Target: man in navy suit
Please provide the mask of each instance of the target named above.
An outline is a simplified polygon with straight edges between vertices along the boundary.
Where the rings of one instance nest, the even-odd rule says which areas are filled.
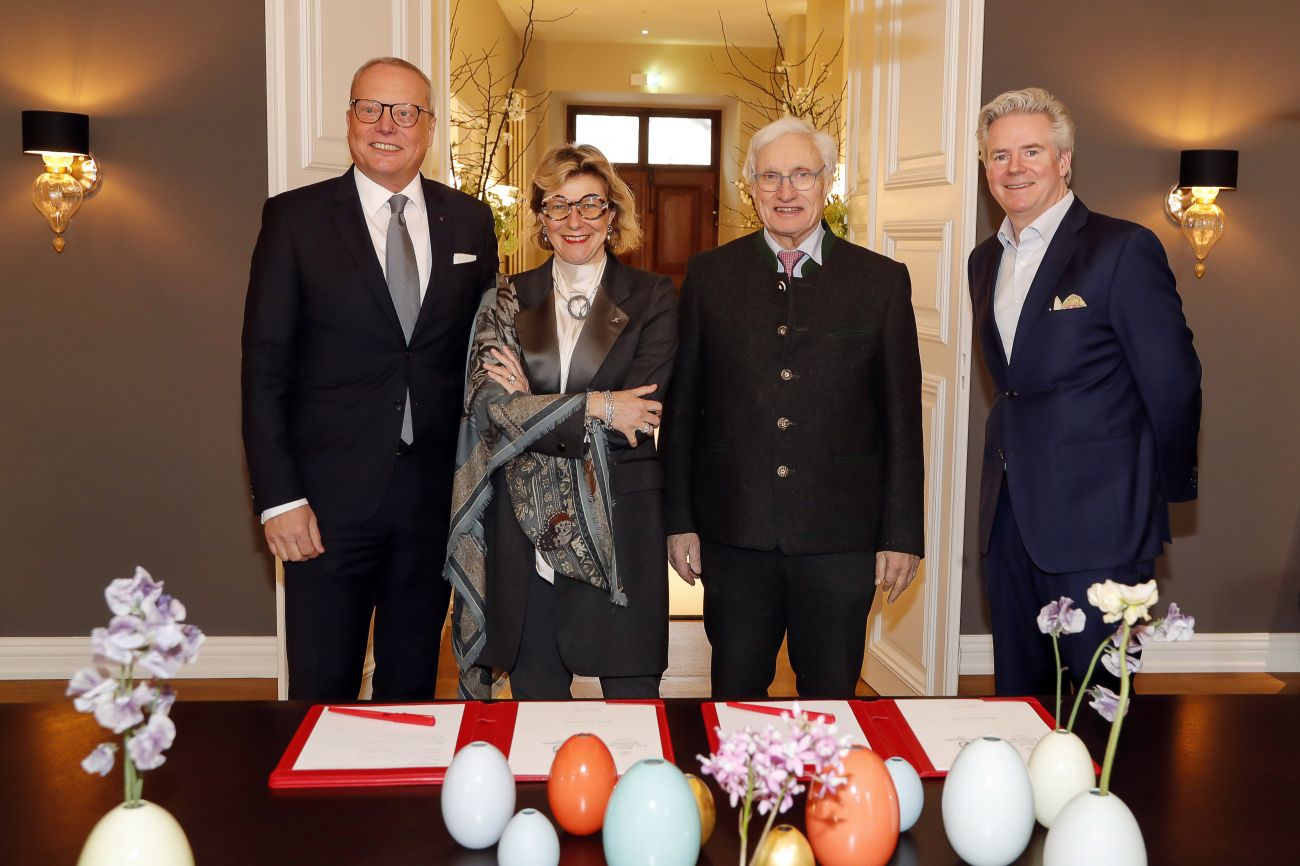
[[[354,167],[340,177],[278,195],[267,202],[252,263],[243,330],[243,432],[255,503],[270,551],[284,561],[290,697],[337,703],[357,699],[372,612],[374,616],[375,700],[433,699],[440,639],[450,588],[442,577],[469,328],[482,292],[496,274],[497,250],[490,210],[482,202],[420,176],[419,168],[432,141],[432,84],[417,67],[393,57],[364,63],[353,79],[347,111],[347,137]]]
[[[1085,633],[1061,641],[1062,661],[1077,684],[1085,673],[1092,652],[1114,627],[1085,603],[1087,586],[1108,579],[1132,585],[1153,578],[1154,560],[1170,537],[1168,502],[1196,499],[1201,369],[1163,248],[1151,230],[1090,211],[1069,189],[1075,126],[1064,104],[1040,88],[1004,92],[981,109],[976,136],[990,191],[1007,214],[997,234],[976,247],[969,258],[969,281],[979,343],[998,394],[987,422],[980,500],[980,540],[992,619],[997,694],[1042,694],[1055,688],[1051,640],[1037,629],[1036,616],[1046,602],[1068,595],[1089,614]]]

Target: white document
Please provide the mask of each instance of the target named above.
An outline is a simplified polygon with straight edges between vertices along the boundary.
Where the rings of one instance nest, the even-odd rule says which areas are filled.
[[[848,746],[871,746],[849,703],[842,700],[812,700],[798,702],[800,709],[810,714],[817,713],[833,716],[837,738],[849,737]],[[790,729],[790,721],[777,716],[727,706],[727,702],[715,702],[715,706],[721,731],[719,740],[746,727],[759,731],[770,725],[786,736]],[[790,710],[794,701],[747,701],[738,703]]]
[[[916,700],[899,699],[894,702],[936,770],[947,772],[961,749],[968,743],[983,736],[998,736],[1018,749],[1026,763],[1034,747],[1042,736],[1050,731],[1050,727],[1029,704],[1022,701],[986,701],[974,699]]]
[[[565,702],[519,702],[508,761],[515,776],[548,776],[555,753],[570,736],[581,732],[597,735],[610,750],[620,776],[641,759],[663,757],[662,743],[656,705],[609,703],[594,701],[569,701]]]
[[[366,705],[368,709],[434,716],[437,721],[433,727],[333,713],[327,708],[322,712],[294,766],[293,770],[348,770],[447,767],[453,757],[464,711],[464,704],[424,704],[420,705]]]

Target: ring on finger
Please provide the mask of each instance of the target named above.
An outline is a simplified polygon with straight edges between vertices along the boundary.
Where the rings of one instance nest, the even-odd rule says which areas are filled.
[[[517,376],[513,373],[512,373],[507,376],[507,382],[510,384],[514,384],[517,380]]]

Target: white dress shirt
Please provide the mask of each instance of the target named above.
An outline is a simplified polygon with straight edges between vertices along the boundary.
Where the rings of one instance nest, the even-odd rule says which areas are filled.
[[[421,303],[423,301],[431,273],[432,255],[427,212],[423,196],[421,175],[417,174],[401,192],[408,200],[403,211],[416,258]],[[387,232],[391,217],[390,198],[395,194],[371,180],[358,169],[353,174],[369,234],[380,266],[386,276],[387,254]],[[262,513],[260,521],[264,524],[271,518],[307,504],[306,498],[265,509]]]
[[[568,300],[574,297],[585,297],[590,311],[607,263],[607,255],[602,255],[599,261],[575,265],[564,261],[558,256],[553,257],[553,284],[555,296],[555,317],[560,359],[560,372],[559,393],[565,393],[572,356],[586,319],[577,319],[569,313]],[[549,582],[554,583],[554,570],[545,560],[539,550],[535,554],[535,566],[540,576]]]
[[[1018,323],[1025,300],[1048,247],[1063,218],[1075,199],[1073,192],[1068,192],[1062,199],[1050,207],[1021,231],[1017,240],[1009,218],[1005,216],[997,236],[1003,247],[995,284],[994,303],[995,320],[1009,364]]]
[[[824,225],[820,221],[811,233],[795,248],[804,252],[805,256],[799,260],[794,269],[793,277],[802,277],[804,265],[810,260],[822,265],[822,243],[825,233]],[[774,254],[785,249],[772,236],[765,227],[762,233],[765,241]],[[776,268],[778,272],[783,272],[782,267],[778,258]]]

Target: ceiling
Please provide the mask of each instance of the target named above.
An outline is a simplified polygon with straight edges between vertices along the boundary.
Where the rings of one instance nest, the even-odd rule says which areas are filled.
[[[772,30],[761,0],[604,0],[536,0],[534,20],[558,18],[573,9],[573,15],[550,23],[538,23],[535,28],[536,38],[546,41],[591,42],[628,42],[658,44],[722,44],[719,14],[726,25],[728,41],[735,45],[770,46],[773,42]],[[769,0],[769,8],[779,26],[791,16],[806,13],[807,0]],[[522,32],[529,0],[498,0],[500,7],[518,34]],[[642,35],[641,29],[649,30],[648,35]]]

